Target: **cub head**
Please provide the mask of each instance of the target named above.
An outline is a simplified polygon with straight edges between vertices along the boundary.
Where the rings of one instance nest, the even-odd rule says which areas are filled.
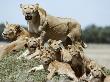
[[[35,49],[40,47],[40,42],[38,38],[30,37],[32,38],[27,38],[27,44],[26,42],[25,47],[29,49],[30,50],[37,50]]]
[[[22,12],[25,17],[26,20],[32,20],[32,18],[38,14],[38,10],[39,6],[38,8],[39,4],[31,5],[33,4],[23,4],[25,5],[21,4],[20,5],[21,10],[22,8]]]
[[[59,41],[49,39],[48,42],[49,46],[55,51],[58,51],[62,48],[60,47],[64,45],[62,44],[61,46],[61,42],[63,41],[59,40]]]
[[[43,53],[41,57],[41,62],[44,64],[48,64],[54,60],[56,59],[55,54],[55,52],[50,49],[45,49],[43,52]]]
[[[92,72],[90,72],[93,77],[96,78],[101,78],[101,79],[105,78],[105,76],[101,69],[99,67],[95,67],[95,68],[90,71]]]
[[[16,24],[8,24],[8,22],[5,26],[4,30],[2,34],[3,38],[6,39],[11,40],[15,40],[17,37],[17,33],[20,32],[20,25]]]

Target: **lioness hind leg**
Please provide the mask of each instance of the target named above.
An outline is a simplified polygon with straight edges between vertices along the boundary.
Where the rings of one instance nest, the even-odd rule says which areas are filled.
[[[68,22],[68,24],[67,25],[70,30],[67,36],[73,41],[71,42],[78,41],[81,39],[81,28],[80,24],[76,24],[72,22]]]
[[[72,40],[67,36],[66,40],[62,42],[64,46],[72,45]]]

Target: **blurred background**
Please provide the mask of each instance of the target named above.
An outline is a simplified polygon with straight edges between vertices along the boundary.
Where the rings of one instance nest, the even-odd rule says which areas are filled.
[[[1,34],[3,31],[4,27],[4,23],[7,21],[10,23],[16,23],[25,26],[27,26],[27,24],[22,14],[21,10],[19,6],[21,3],[24,4],[32,4],[39,3],[47,12],[48,13],[54,16],[62,17],[66,17],[73,18],[79,21],[82,27],[82,38],[88,45],[87,49],[85,49],[85,54],[92,58],[100,64],[107,67],[108,68],[110,68],[110,32],[110,0],[3,0],[1,1],[0,2],[0,45],[5,45],[7,42],[2,38]]]

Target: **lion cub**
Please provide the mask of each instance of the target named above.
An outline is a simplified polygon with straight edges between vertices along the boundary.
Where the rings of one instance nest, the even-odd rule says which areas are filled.
[[[26,51],[20,56],[17,58],[19,59],[23,57],[27,58],[25,59],[30,59],[36,56],[39,56],[41,53],[40,47],[41,48],[40,42],[40,38],[36,38],[32,37],[31,38],[27,38],[27,41],[25,45]]]
[[[55,73],[61,74],[65,75],[64,74],[71,78],[72,79],[76,82],[78,82],[78,81],[77,77],[76,77],[74,72],[69,64],[61,62],[54,60],[56,61],[54,61],[49,64],[48,71],[51,72],[47,75],[47,79],[50,80]]]
[[[43,31],[40,37],[36,38],[35,37],[27,38],[26,41],[27,41],[25,45],[25,47],[27,50],[19,57],[17,58],[20,59],[21,57],[25,57],[26,59],[30,59],[34,57],[37,57],[35,58],[39,57],[42,52],[42,50],[44,47],[42,43],[43,43],[43,37],[45,33],[45,31]],[[27,57],[26,58],[26,56],[27,56]]]

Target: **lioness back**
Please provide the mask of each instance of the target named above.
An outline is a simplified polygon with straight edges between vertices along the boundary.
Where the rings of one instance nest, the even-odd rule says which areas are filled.
[[[46,33],[46,38],[48,38],[56,40],[64,40],[68,37],[67,36],[71,38],[73,41],[73,37],[75,39],[77,36],[79,40],[80,36],[81,36],[81,30],[80,25],[76,20],[69,18],[62,18],[53,16],[47,15],[48,27],[47,26],[46,31],[47,35]]]

